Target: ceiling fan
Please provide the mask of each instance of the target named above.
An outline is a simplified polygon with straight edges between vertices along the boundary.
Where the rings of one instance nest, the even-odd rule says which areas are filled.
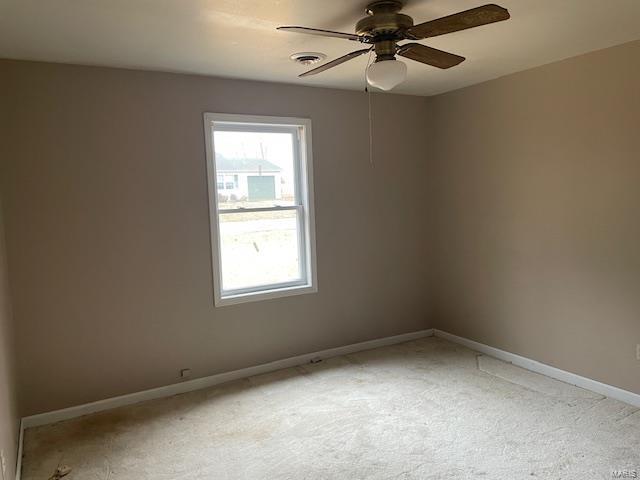
[[[376,55],[375,62],[367,68],[367,80],[369,84],[388,91],[406,79],[406,66],[403,62],[395,61],[397,55],[442,69],[452,68],[464,61],[464,57],[413,42],[397,45],[400,40],[419,40],[506,20],[510,18],[509,10],[494,4],[489,4],[415,25],[411,16],[399,13],[403,6],[400,0],[378,0],[368,5],[365,11],[368,16],[357,22],[355,29],[356,33],[346,33],[296,26],[280,26],[279,30],[323,36],[341,38],[366,44],[371,46],[352,52],[299,75],[303,77],[320,73],[373,50]]]

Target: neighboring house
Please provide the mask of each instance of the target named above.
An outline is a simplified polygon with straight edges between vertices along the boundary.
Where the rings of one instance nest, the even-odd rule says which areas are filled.
[[[282,169],[276,165],[266,160],[257,158],[227,158],[221,155],[216,155],[217,191],[225,201],[245,200],[254,201],[278,199],[282,199]]]

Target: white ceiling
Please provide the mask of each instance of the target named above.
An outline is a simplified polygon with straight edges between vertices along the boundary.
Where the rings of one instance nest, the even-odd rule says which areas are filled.
[[[296,76],[307,68],[289,61],[289,54],[302,51],[321,51],[331,59],[362,47],[357,42],[275,31],[278,25],[298,25],[352,32],[356,21],[363,16],[367,1],[353,0],[0,0],[0,57],[181,72],[361,90],[367,57],[363,56],[316,76],[300,79]],[[634,40],[640,39],[640,0],[493,0],[510,10],[512,20],[426,40],[421,43],[468,57],[466,62],[449,70],[441,70],[406,60],[410,78],[393,93],[428,95],[455,89],[550,62]],[[407,0],[404,11],[417,23],[488,3],[484,0]]]

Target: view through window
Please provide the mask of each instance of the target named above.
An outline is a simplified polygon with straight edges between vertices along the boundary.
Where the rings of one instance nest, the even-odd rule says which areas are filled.
[[[216,243],[214,268],[217,274],[219,301],[227,298],[278,291],[297,294],[296,287],[313,287],[311,258],[313,241],[312,216],[309,205],[310,179],[307,140],[309,126],[305,123],[295,124],[277,123],[270,117],[265,122],[212,120],[210,124],[211,134],[211,157],[209,166],[210,184],[215,190],[216,227],[212,233],[216,236]],[[282,122],[291,119],[275,119]]]

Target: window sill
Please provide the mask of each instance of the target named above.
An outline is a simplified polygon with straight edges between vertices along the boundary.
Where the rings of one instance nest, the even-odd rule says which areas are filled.
[[[278,288],[270,290],[264,290],[257,292],[221,296],[215,299],[215,306],[217,307],[266,300],[304,294],[315,293],[317,292],[317,286],[306,284],[307,285],[302,285]]]

